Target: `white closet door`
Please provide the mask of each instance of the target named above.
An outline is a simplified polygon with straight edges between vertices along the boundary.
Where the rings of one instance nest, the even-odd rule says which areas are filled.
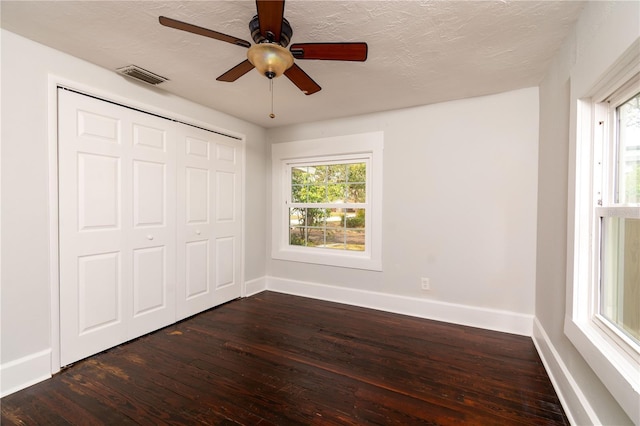
[[[178,159],[178,194],[177,225],[178,229],[177,308],[178,319],[184,318],[240,296],[241,290],[240,274],[241,256],[241,219],[239,214],[240,190],[239,141],[224,141],[229,145],[223,145],[221,140],[228,139],[214,133],[187,126],[179,128]]]
[[[59,90],[59,203],[61,363],[65,365],[171,323],[175,321],[175,262],[176,240],[175,217],[175,144],[167,139],[172,122],[71,92]]]
[[[129,340],[170,324],[176,321],[175,301],[176,277],[176,169],[174,129],[175,123],[160,118],[126,109],[132,113],[132,179],[131,186],[133,203],[131,240],[132,286],[130,295],[132,304],[130,325],[128,331]]]
[[[216,261],[215,288],[214,301],[216,305],[241,296],[242,235],[242,220],[241,207],[242,185],[242,153],[239,142],[217,137],[215,143],[215,189],[215,215],[214,219],[215,227]]]

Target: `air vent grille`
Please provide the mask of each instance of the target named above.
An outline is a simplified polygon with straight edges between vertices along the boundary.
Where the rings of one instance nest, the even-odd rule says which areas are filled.
[[[128,65],[130,66],[123,67],[116,70],[119,73],[137,80],[142,81],[148,84],[155,85],[168,81],[168,79],[144,69],[135,65]]]

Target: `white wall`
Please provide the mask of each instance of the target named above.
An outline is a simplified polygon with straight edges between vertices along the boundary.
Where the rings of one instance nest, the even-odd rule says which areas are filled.
[[[294,290],[298,282],[299,294],[310,294],[300,290],[305,283],[330,284],[339,293],[356,289],[355,298],[363,297],[370,291],[394,297],[400,313],[418,300],[437,303],[418,303],[411,313],[426,317],[438,317],[434,311],[451,303],[475,310],[495,310],[532,317],[534,311],[535,275],[538,116],[538,96],[537,87],[495,95],[356,117],[271,129],[267,131],[268,142],[276,143],[377,131],[384,131],[383,236],[383,272],[376,272],[274,260],[267,262],[271,288],[281,289],[283,278],[288,284],[288,291]],[[420,277],[430,277],[431,291],[423,292],[420,288]],[[463,319],[450,316],[442,318],[453,322],[470,323]]]
[[[574,160],[569,156],[570,134],[576,129],[570,118],[571,98],[571,86],[595,83],[600,75],[622,54],[640,34],[640,2],[588,2],[573,33],[566,41],[540,86],[540,124],[538,202],[536,289],[536,325],[535,338],[550,372],[573,419],[576,424],[632,424],[625,414],[564,334],[563,328],[566,314],[567,264],[573,261],[567,251],[567,223],[569,200],[572,195],[569,163]],[[576,78],[585,81],[577,83]]]
[[[2,344],[0,355],[3,394],[18,385],[21,379],[24,383],[46,377],[50,371],[52,340],[51,306],[52,296],[50,230],[50,144],[55,123],[51,123],[51,111],[55,106],[50,78],[69,80],[75,87],[158,112],[246,136],[246,189],[244,202],[246,214],[245,279],[249,280],[265,276],[266,245],[262,212],[266,201],[263,189],[265,172],[265,131],[259,127],[124,78],[111,71],[100,68],[2,30],[1,37],[1,125],[2,155],[1,256],[1,332]]]

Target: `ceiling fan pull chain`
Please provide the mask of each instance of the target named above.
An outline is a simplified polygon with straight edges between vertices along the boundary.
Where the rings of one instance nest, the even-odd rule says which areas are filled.
[[[271,119],[275,118],[275,115],[273,111],[275,109],[273,108],[274,102],[274,96],[273,83],[273,79],[269,79],[270,83],[271,101],[271,112],[269,115],[269,116]]]

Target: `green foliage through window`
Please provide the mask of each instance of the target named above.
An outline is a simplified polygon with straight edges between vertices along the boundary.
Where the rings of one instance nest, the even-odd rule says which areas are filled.
[[[352,164],[317,165],[309,166],[296,166],[291,169],[291,202],[296,203],[366,203],[366,163],[354,163]]]
[[[617,109],[619,122],[618,126],[619,156],[618,164],[619,170],[618,195],[620,203],[640,203],[640,92],[633,97],[621,105]]]
[[[294,206],[289,208],[289,218],[290,222],[289,245],[344,250],[365,251],[366,183],[366,162],[354,162],[354,163],[297,165],[291,167],[291,202]],[[322,209],[312,206],[322,204]]]

